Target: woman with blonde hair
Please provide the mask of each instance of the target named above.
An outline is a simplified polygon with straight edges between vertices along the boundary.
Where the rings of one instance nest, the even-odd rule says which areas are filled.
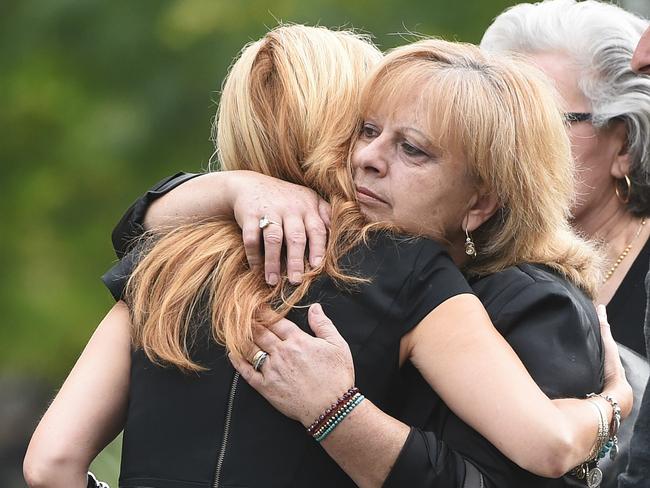
[[[371,220],[380,221],[407,215],[427,226],[426,207],[400,205],[425,189],[421,182],[427,173],[436,173],[437,186],[429,188],[438,196],[427,207],[438,212],[436,220],[448,226],[435,229],[449,241],[450,255],[461,265],[491,317],[541,387],[552,397],[584,394],[598,383],[598,367],[589,315],[593,307],[587,298],[595,293],[599,278],[598,260],[590,246],[575,236],[568,223],[568,209],[573,198],[571,153],[554,92],[540,72],[523,62],[482,53],[473,46],[429,40],[394,49],[372,73],[362,93],[363,126],[351,158],[361,209]],[[450,486],[458,479],[439,472],[452,458],[434,435],[399,423],[369,406],[361,406],[351,418],[337,426],[326,449],[361,486]],[[351,365],[337,367],[331,357],[345,355],[345,344],[325,317],[316,333],[326,340],[311,339],[287,322],[256,334],[256,345],[271,356],[261,371],[254,371],[245,361],[233,360],[246,379],[278,409],[307,425],[317,404],[311,401],[311,390],[328,388],[329,395],[354,381]],[[573,481],[544,479],[520,469],[497,450],[516,460],[501,441],[490,438],[481,422],[468,421],[484,438],[461,420],[472,401],[485,405],[473,389],[464,403],[455,404],[444,396],[448,388],[471,389],[448,369],[444,379],[435,381],[421,371],[449,407],[434,403],[428,411],[415,406],[427,397],[428,388],[410,372],[400,416],[413,424],[424,419],[426,426],[478,467],[492,486],[565,486]],[[459,352],[442,339],[452,332],[439,332],[438,343],[429,345],[429,353],[450,362]],[[496,213],[483,223],[474,221],[479,200],[496,202]],[[592,462],[576,473],[592,485],[601,475]],[[511,416],[501,424],[502,409],[495,407],[491,426],[509,429]],[[473,327],[453,331],[473,341]],[[422,340],[417,327],[406,339],[417,343]],[[460,191],[464,179],[477,193]],[[491,382],[492,377],[484,372],[482,381]],[[569,470],[560,469],[554,478]],[[473,369],[468,362],[465,374]],[[297,355],[296,342],[302,346]]]
[[[276,332],[289,322],[276,320],[285,316],[308,328],[303,306],[318,300],[340,325],[356,363],[358,392],[351,383],[336,395],[344,394],[310,430],[314,438],[329,450],[328,433],[356,408],[375,411],[365,395],[378,407],[394,411],[401,403],[394,393],[400,385],[399,365],[409,359],[452,408],[516,462],[541,474],[555,474],[581,462],[594,449],[594,427],[613,421],[614,413],[605,399],[549,401],[499,334],[450,257],[460,260],[456,219],[462,215],[466,232],[482,226],[498,209],[501,197],[485,193],[466,165],[456,164],[455,149],[439,152],[439,163],[429,164],[430,157],[396,133],[386,149],[399,159],[400,177],[392,181],[393,194],[355,188],[366,215],[377,224],[366,224],[354,202],[355,191],[345,161],[349,141],[356,131],[360,83],[377,54],[354,59],[350,52],[364,42],[353,35],[297,26],[277,28],[243,52],[224,86],[218,123],[219,154],[224,168],[257,170],[268,176],[255,181],[272,182],[269,176],[286,178],[291,192],[301,183],[313,187],[331,203],[328,248],[322,260],[293,287],[288,276],[263,276],[258,269],[248,267],[236,224],[222,217],[155,231],[113,273],[113,290],[119,295],[128,274],[125,297],[132,311],[134,352],[132,358],[121,477],[121,486],[350,486],[354,484],[322,451],[300,425],[277,413],[238,376],[225,357],[226,350],[234,362],[251,361],[258,373],[279,364],[273,353],[257,349],[253,337]],[[582,317],[573,327],[589,341],[588,352],[573,358],[583,366],[584,393],[598,388],[601,356],[595,311],[568,280],[564,296]],[[574,278],[577,285],[589,289],[592,258],[585,244],[556,225],[557,235],[574,239],[560,246],[549,229],[542,227],[565,260],[544,260]],[[26,461],[26,473],[47,452],[70,398],[65,385],[35,434]],[[331,389],[340,387],[340,381],[308,391],[309,398],[296,400],[302,417],[313,419],[332,402]],[[614,357],[606,390],[620,401],[624,416],[629,409],[629,388]],[[449,241],[450,258],[440,243],[425,238],[405,239],[391,229]],[[450,480],[465,461],[459,457],[441,473]],[[281,225],[267,214],[258,221],[263,232]],[[375,136],[366,125],[354,153]],[[483,370],[491,380],[478,383],[469,367]],[[405,405],[430,407],[426,399],[409,398]],[[502,419],[485,414],[500,409]],[[382,170],[367,166],[368,175]],[[447,177],[454,187],[440,183]],[[356,482],[367,483],[350,472]],[[312,306],[310,318],[319,312]]]

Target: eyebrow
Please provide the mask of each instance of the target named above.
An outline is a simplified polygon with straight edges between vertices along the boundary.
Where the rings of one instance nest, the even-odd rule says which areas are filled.
[[[429,147],[433,149],[440,149],[430,138],[427,134],[415,128],[411,127],[397,127],[397,130],[402,133],[407,134],[410,132],[415,134],[422,138]]]

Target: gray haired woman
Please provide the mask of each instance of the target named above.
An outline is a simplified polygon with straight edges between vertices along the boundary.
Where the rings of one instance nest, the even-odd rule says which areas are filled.
[[[555,81],[557,89],[564,100],[569,133],[578,172],[577,198],[573,210],[574,225],[580,232],[603,242],[608,261],[596,302],[605,304],[615,340],[645,355],[643,328],[646,294],[643,284],[650,260],[650,223],[646,224],[650,209],[650,77],[635,75],[630,65],[634,50],[649,22],[614,5],[591,0],[580,2],[573,0],[548,0],[535,4],[520,4],[507,10],[496,18],[483,37],[481,47],[489,51],[512,52],[526,55]]]

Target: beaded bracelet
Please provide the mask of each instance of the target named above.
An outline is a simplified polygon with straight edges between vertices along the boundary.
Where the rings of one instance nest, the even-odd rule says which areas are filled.
[[[313,436],[315,432],[321,428],[334,413],[340,409],[343,404],[347,403],[350,398],[351,398],[359,392],[358,388],[352,387],[341,397],[334,403],[322,414],[306,429],[308,433]]]
[[[336,416],[336,420],[321,434],[314,439],[320,443],[336,428],[345,417],[365,399],[364,395],[359,394],[352,403],[348,406]]]
[[[337,420],[341,413],[351,406],[358,398],[362,394],[357,393],[345,403],[343,404],[334,412],[327,419],[312,435],[314,438],[318,437],[333,424]]]

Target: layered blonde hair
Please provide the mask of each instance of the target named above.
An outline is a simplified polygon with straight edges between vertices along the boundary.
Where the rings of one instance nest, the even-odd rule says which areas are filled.
[[[255,323],[266,324],[283,316],[302,299],[316,276],[323,271],[342,283],[358,282],[360,278],[348,275],[337,266],[339,258],[363,239],[368,229],[354,201],[354,189],[346,160],[352,135],[358,130],[360,90],[368,72],[381,58],[381,54],[365,37],[349,31],[333,31],[320,27],[289,25],[273,29],[264,38],[245,47],[231,68],[224,84],[215,125],[217,153],[224,170],[251,170],[314,189],[332,205],[332,217],[326,255],[319,268],[307,273],[298,287],[291,286],[284,275],[276,287],[268,287],[261,271],[248,269],[240,231],[233,219],[217,218],[157,233],[151,246],[146,246],[140,261],[128,282],[126,295],[132,312],[134,346],[142,348],[153,362],[173,365],[185,371],[199,371],[204,368],[191,359],[192,321],[202,316],[212,322],[212,337],[236,355],[250,357],[252,342],[252,328]]]
[[[474,45],[427,39],[392,50],[371,75],[362,93],[362,113],[366,113],[378,104],[386,105],[402,103],[405,86],[417,86],[420,91],[419,110],[423,110],[428,120],[429,137],[442,148],[454,147],[460,151],[480,193],[496,195],[498,202],[498,212],[474,232],[473,237],[479,252],[477,258],[468,262],[465,270],[468,275],[487,275],[521,263],[539,263],[553,268],[593,296],[600,280],[600,257],[593,245],[577,236],[569,224],[570,209],[574,198],[574,164],[558,95],[542,73],[528,63],[515,58],[485,53]]]

